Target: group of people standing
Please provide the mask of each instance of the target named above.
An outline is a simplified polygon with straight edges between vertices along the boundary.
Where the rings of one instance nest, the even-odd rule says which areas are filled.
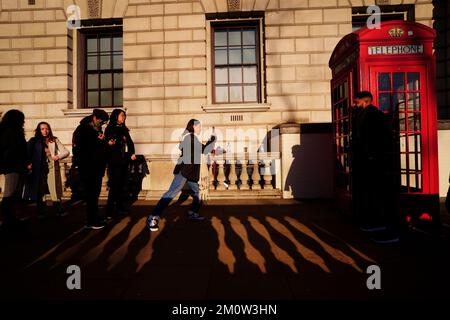
[[[110,116],[103,110],[94,108],[92,114],[82,119],[72,135],[72,172],[76,172],[83,190],[82,197],[86,203],[86,227],[92,229],[101,229],[115,215],[129,214],[130,204],[124,189],[127,181],[129,164],[137,159],[134,144],[125,122],[127,113],[121,109],[114,109]],[[49,122],[40,122],[36,127],[34,136],[26,143],[24,130],[25,116],[20,110],[10,110],[4,114],[0,124],[0,174],[5,174],[5,188],[1,205],[1,211],[4,226],[11,227],[21,224],[15,213],[16,202],[19,198],[35,202],[38,217],[44,217],[46,213],[45,195],[49,193],[58,216],[64,216],[68,213],[61,203],[62,191],[62,183],[60,173],[60,161],[69,156],[69,152],[53,133]],[[152,231],[158,230],[158,222],[164,210],[175,196],[181,191],[185,184],[190,188],[193,199],[192,207],[188,214],[190,220],[200,221],[204,219],[199,213],[202,201],[199,187],[200,169],[202,155],[212,151],[216,138],[214,133],[205,145],[201,143],[198,137],[201,130],[201,122],[191,118],[184,131],[180,144],[181,155],[175,168],[173,181],[169,189],[163,196],[147,219],[147,226]],[[105,216],[100,214],[98,203],[106,167],[108,170],[108,182],[109,190]],[[110,120],[104,132],[102,127]]]
[[[40,122],[35,129],[34,136],[26,143],[24,130],[25,116],[21,111],[12,109],[5,113],[0,123],[0,174],[5,174],[5,185],[1,207],[3,226],[8,227],[17,226],[21,222],[17,217],[15,210],[17,199],[35,202],[39,219],[46,216],[46,206],[45,195],[49,193],[58,216],[64,216],[68,213],[61,203],[62,191],[62,182],[60,172],[60,162],[71,154],[53,133],[50,124],[46,122]],[[125,184],[129,162],[136,159],[134,144],[125,123],[126,113],[121,109],[114,109],[110,118],[104,110],[94,109],[91,115],[83,118],[73,134],[73,166],[78,168],[79,176],[83,187],[87,213],[86,228],[99,229],[104,227],[105,220],[116,214],[127,214],[129,209],[122,191]],[[106,216],[101,218],[98,208],[98,200],[106,167],[109,172],[109,189]],[[110,119],[104,134],[101,127]]]

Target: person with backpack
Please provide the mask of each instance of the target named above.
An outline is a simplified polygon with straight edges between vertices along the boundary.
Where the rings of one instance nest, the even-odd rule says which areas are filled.
[[[1,213],[3,220],[3,228],[16,227],[20,222],[15,213],[16,201],[17,194],[19,190],[21,177],[32,167],[28,160],[27,151],[27,147],[24,130],[25,116],[20,110],[12,109],[5,113],[0,123],[0,174],[5,174],[5,187],[0,207]]]

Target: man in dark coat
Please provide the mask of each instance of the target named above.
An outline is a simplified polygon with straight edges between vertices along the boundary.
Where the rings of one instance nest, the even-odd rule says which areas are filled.
[[[100,217],[98,210],[98,201],[101,189],[102,180],[106,166],[106,143],[104,135],[102,131],[102,125],[108,121],[109,116],[104,110],[98,109],[94,109],[92,115],[88,116],[81,120],[73,135],[73,165],[79,168],[80,179],[85,191],[84,196],[87,208],[87,222],[86,227],[93,229],[100,229],[104,227],[104,222]]]
[[[390,173],[392,169],[393,133],[390,128],[387,116],[372,104],[372,93],[363,90],[355,97],[352,121],[351,154],[352,168],[352,183],[353,209],[363,231],[372,232],[379,232],[376,242],[387,243],[398,241],[398,236],[393,230],[394,221],[397,217],[395,204],[396,198],[396,183]]]

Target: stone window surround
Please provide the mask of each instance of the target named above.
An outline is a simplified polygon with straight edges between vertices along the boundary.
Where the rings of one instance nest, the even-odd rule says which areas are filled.
[[[208,113],[231,112],[258,112],[269,111],[271,104],[266,102],[265,71],[264,39],[264,21],[262,16],[257,18],[224,19],[213,19],[215,20],[207,19],[206,22],[206,54],[207,88],[207,103],[202,106],[203,111]],[[212,101],[212,51],[211,34],[212,30],[211,23],[223,22],[227,22],[234,21],[238,22],[251,21],[258,21],[259,25],[259,31],[260,55],[261,59],[260,64],[261,68],[260,73],[260,88],[262,103],[247,103],[225,104],[213,104]]]
[[[79,54],[80,41],[81,41],[80,37],[79,30],[75,29],[72,36],[72,40],[73,66],[72,64],[73,70],[72,84],[73,86],[73,101],[72,108],[62,110],[63,114],[68,117],[74,117],[87,116],[92,114],[93,108],[84,108],[80,107],[81,103],[82,96],[78,88],[82,87],[82,82],[79,77],[80,73],[85,71],[80,71]],[[108,27],[108,24],[102,24],[101,22],[107,19],[90,19],[93,25],[90,27],[97,27],[101,26]],[[111,28],[117,28],[118,19],[109,19],[112,23]],[[100,108],[110,113],[116,108]],[[120,108],[126,111],[128,109],[125,107]]]

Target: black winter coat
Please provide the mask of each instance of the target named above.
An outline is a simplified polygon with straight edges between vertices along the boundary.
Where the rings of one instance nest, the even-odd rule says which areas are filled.
[[[108,125],[105,131],[105,142],[108,143],[111,139],[115,140],[115,145],[107,145],[107,156],[108,164],[110,165],[127,164],[130,160],[131,155],[135,153],[135,149],[134,144],[131,137],[129,133],[129,129],[125,126],[115,125]]]
[[[175,174],[181,173],[188,181],[198,182],[199,180],[200,173],[201,155],[211,152],[214,147],[215,136],[211,136],[210,140],[206,144],[202,144],[193,132],[185,136],[179,147],[182,153],[173,172]]]
[[[92,125],[92,115],[84,118],[74,132],[73,137],[73,164],[82,170],[92,172],[103,176],[106,165],[106,139],[100,139],[99,136],[102,132],[95,129]]]
[[[27,166],[29,163],[27,153],[27,144],[24,136],[22,130],[16,130],[9,128],[2,128],[0,134],[0,174],[17,173],[25,173],[27,170]]]

